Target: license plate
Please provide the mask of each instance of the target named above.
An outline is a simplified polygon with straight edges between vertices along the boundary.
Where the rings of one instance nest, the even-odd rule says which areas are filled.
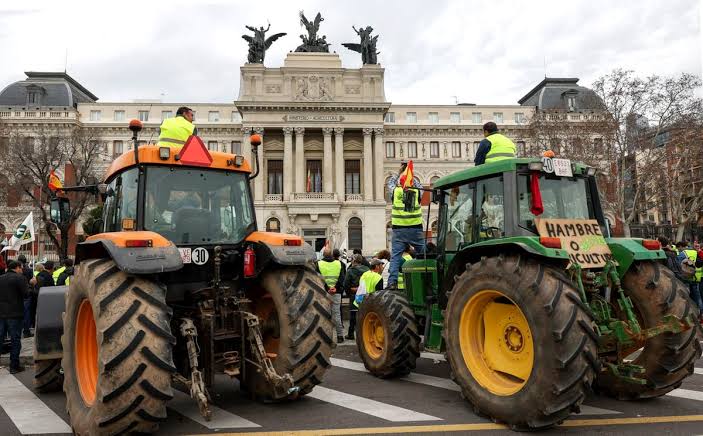
[[[556,159],[552,159],[553,163],[554,170],[554,174],[557,176],[573,177],[571,162],[569,159],[560,159],[554,158]]]
[[[186,247],[184,248],[178,248],[182,261],[184,264],[188,264],[192,263],[192,256],[191,249],[190,247]]]

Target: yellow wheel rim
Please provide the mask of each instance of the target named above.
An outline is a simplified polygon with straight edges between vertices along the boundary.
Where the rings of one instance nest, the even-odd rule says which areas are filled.
[[[370,312],[366,314],[363,320],[362,327],[363,344],[367,354],[373,359],[378,359],[383,355],[385,344],[385,335],[383,326],[380,318],[376,313]]]
[[[459,325],[459,335],[460,347],[465,364],[473,377],[480,385],[495,395],[508,396],[519,392],[525,385],[532,371],[534,359],[533,338],[526,318],[518,306],[501,292],[493,290],[483,290],[471,297],[462,310]]]

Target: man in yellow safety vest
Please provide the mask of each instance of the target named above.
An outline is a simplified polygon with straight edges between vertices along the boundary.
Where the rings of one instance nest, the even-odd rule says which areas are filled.
[[[484,138],[480,143],[475,155],[474,162],[476,166],[486,163],[490,163],[502,160],[516,157],[516,146],[509,138],[499,133],[496,123],[491,121],[484,124],[483,129]]]
[[[679,250],[678,258],[679,263],[686,261],[695,267],[695,276],[691,279],[685,282],[688,286],[691,299],[695,302],[701,312],[703,312],[703,299],[700,292],[700,286],[701,278],[703,278],[703,259],[698,259],[698,252],[690,247],[687,243],[682,241],[677,243],[676,245]]]
[[[332,256],[332,251],[329,247],[325,247],[323,251],[323,258],[317,262],[317,268],[322,276],[329,294],[331,294],[333,302],[332,311],[336,329],[338,343],[344,342],[344,333],[341,315],[341,303],[344,278],[344,269],[341,261],[335,260]]]
[[[182,147],[191,135],[197,135],[197,129],[193,124],[194,115],[192,109],[184,106],[179,108],[176,113],[176,117],[164,119],[160,127],[160,133],[159,140],[157,145],[165,147]]]
[[[405,289],[404,278],[402,271],[402,267],[405,262],[414,258],[412,254],[414,251],[413,247],[409,244],[406,244],[405,249],[402,255],[402,258],[400,266],[400,270],[398,274],[397,287],[400,290]]]
[[[383,290],[383,280],[381,274],[380,274],[383,269],[384,263],[377,259],[372,259],[370,262],[371,266],[370,270],[361,275],[359,279],[359,286],[358,286],[354,301],[354,305],[358,308],[362,302],[365,296],[379,290]]]

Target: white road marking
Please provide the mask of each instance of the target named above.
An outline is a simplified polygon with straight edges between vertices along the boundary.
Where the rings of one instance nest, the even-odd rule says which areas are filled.
[[[208,422],[201,416],[196,402],[188,395],[178,390],[174,389],[174,398],[167,403],[167,407],[210,429],[241,428],[257,428],[262,426],[210,404],[210,409],[212,413],[212,419]]]
[[[672,391],[666,394],[666,396],[671,396],[675,397],[688,399],[692,400],[703,401],[703,392],[684,389],[679,388]]]
[[[696,374],[703,375],[703,368],[694,368],[694,373]]]
[[[31,391],[5,369],[0,369],[0,406],[12,421],[20,433],[25,434],[72,433],[70,426],[54,412]]]
[[[460,392],[460,387],[450,379],[432,376],[416,373],[412,373],[398,379],[408,381],[415,383],[436,387],[453,391]],[[334,358],[330,358],[331,362],[334,366],[351,370],[363,372],[368,372],[363,363]],[[594,407],[586,405],[580,405],[581,411],[580,415],[598,415],[621,414],[622,412]]]
[[[329,403],[359,412],[377,417],[388,421],[397,422],[432,421],[440,421],[440,418],[410,410],[362,397],[323,387],[318,385],[306,396],[313,398]]]

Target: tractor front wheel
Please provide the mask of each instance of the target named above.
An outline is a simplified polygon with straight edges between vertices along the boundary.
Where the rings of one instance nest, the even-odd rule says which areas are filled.
[[[312,391],[313,387],[321,382],[326,369],[331,366],[330,359],[334,345],[333,337],[334,325],[332,318],[332,300],[324,287],[324,283],[318,274],[305,267],[272,269],[263,273],[258,280],[259,284],[251,295],[253,311],[258,316],[263,339],[263,345],[278,375],[290,374],[299,390],[288,398],[278,399],[273,397],[273,391],[262,372],[252,365],[246,366],[241,386],[256,399],[267,402],[296,398]]]
[[[615,377],[609,372],[602,373],[596,380],[596,386],[599,392],[623,400],[633,400],[661,396],[679,387],[684,379],[694,372],[694,362],[701,357],[701,342],[703,335],[698,319],[699,311],[693,301],[689,298],[686,286],[676,278],[670,270],[654,262],[642,262],[634,265],[624,277],[622,284],[626,295],[630,297],[642,329],[652,328],[660,324],[665,316],[674,315],[682,319],[691,317],[695,325],[689,330],[679,333],[665,333],[651,338],[644,343],[639,351],[636,346],[631,351],[638,353],[631,364],[643,366],[645,370],[643,377],[647,380],[646,384],[629,383]]]
[[[123,273],[110,258],[81,262],[72,281],[70,290],[66,295],[66,307],[64,315],[64,333],[62,337],[64,381],[68,412],[73,430],[78,435],[113,435],[134,432],[150,433],[158,430],[158,423],[166,418],[166,401],[172,398],[171,376],[175,371],[172,360],[172,345],[176,342],[170,331],[171,309],[166,305],[164,289],[152,281]]]
[[[407,375],[416,367],[416,361],[420,354],[419,348],[420,340],[417,323],[413,312],[405,296],[391,290],[381,290],[365,296],[358,313],[356,331],[356,340],[359,353],[367,370],[377,377],[386,378]]]
[[[443,331],[452,378],[461,388],[462,396],[470,402],[476,412],[508,425],[515,430],[533,430],[551,427],[566,419],[584,400],[598,369],[596,335],[593,330],[591,319],[577,292],[559,270],[528,257],[516,256],[484,258],[477,264],[467,265],[464,273],[458,277],[449,295]]]

